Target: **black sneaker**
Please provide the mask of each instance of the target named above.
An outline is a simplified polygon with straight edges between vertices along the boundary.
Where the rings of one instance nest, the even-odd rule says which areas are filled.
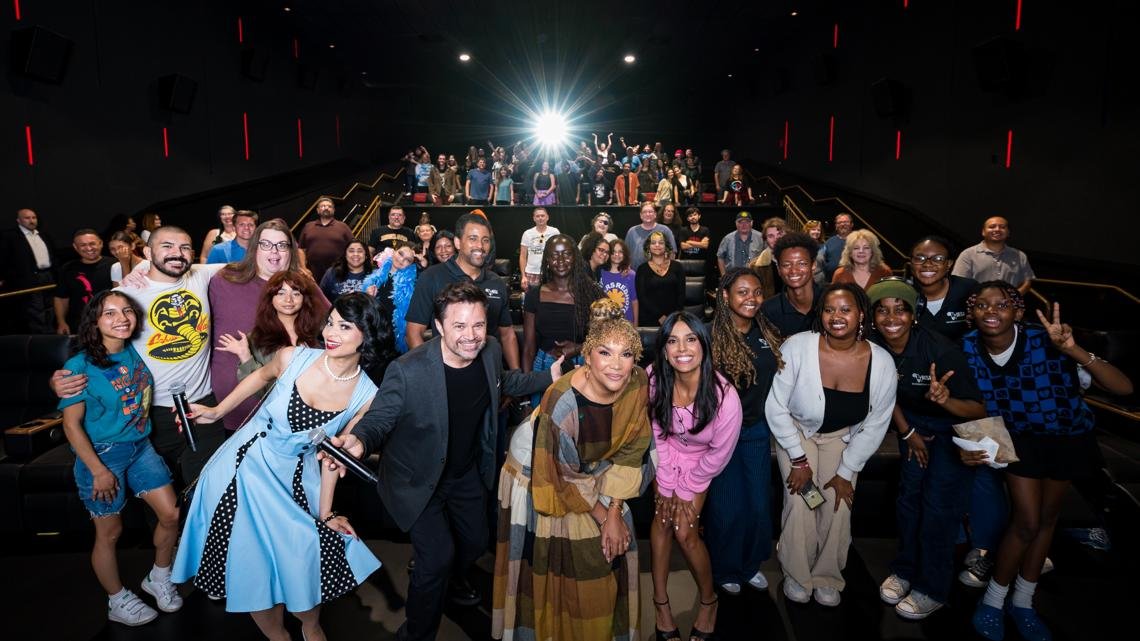
[[[968,560],[965,569],[959,573],[958,578],[960,582],[967,586],[977,588],[985,587],[990,579],[994,568],[994,562],[989,556],[984,554]]]
[[[449,580],[448,591],[448,600],[454,604],[467,607],[476,605],[481,602],[481,596],[477,590],[465,579],[453,579]]]

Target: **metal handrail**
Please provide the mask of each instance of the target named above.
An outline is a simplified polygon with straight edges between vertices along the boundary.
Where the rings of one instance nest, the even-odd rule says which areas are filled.
[[[910,257],[896,246],[878,230],[839,197],[814,198],[802,185],[798,184],[787,186],[782,186],[773,178],[767,175],[757,178],[750,172],[748,173],[755,180],[766,180],[772,184],[780,191],[796,189],[809,199],[812,204],[828,202],[837,202],[843,207],[844,212],[857,219],[861,223],[862,227],[877,235],[880,241],[896,253],[905,261]]]
[[[20,290],[15,290],[13,291],[0,293],[0,298],[12,297],[22,295],[43,291],[51,290],[56,288],[56,284],[48,284]]]
[[[399,177],[406,170],[402,167],[394,174],[389,174],[385,172],[381,172],[375,180],[370,183],[354,182],[341,197],[326,195],[318,196],[291,227],[291,231],[296,234],[298,228],[309,216],[315,208],[318,202],[324,198],[330,198],[336,203],[340,203],[346,200],[353,192],[359,188],[364,188],[370,190],[374,189],[381,181],[387,178],[393,180]]]

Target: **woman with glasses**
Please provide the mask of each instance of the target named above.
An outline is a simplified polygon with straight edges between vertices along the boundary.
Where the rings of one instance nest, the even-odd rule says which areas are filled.
[[[948,240],[938,236],[926,236],[914,244],[910,256],[910,270],[918,295],[916,301],[916,317],[923,326],[944,336],[956,344],[968,330],[966,302],[978,284],[972,278],[952,275],[954,248]]]
[[[255,325],[258,302],[269,278],[280,272],[296,272],[302,269],[289,227],[279,218],[259,224],[250,240],[250,248],[241,261],[227,265],[210,279],[209,295],[213,319],[214,336],[233,335],[251,331]],[[223,350],[216,350],[211,357],[211,381],[216,398],[224,398],[237,386],[238,356]],[[223,423],[227,430],[236,430],[257,405],[257,398],[247,398],[225,417]],[[319,292],[320,304],[327,308],[328,300]]]
[[[898,373],[895,418],[901,461],[896,513],[899,534],[897,555],[891,565],[891,574],[880,586],[880,597],[905,619],[922,620],[946,604],[954,581],[954,550],[960,522],[972,484],[972,471],[961,463],[953,440],[953,424],[986,416],[980,393],[959,347],[915,321],[916,291],[902,279],[890,278],[871,286],[867,293],[871,304],[874,328],[871,339],[892,354]]]
[[[596,232],[590,232],[584,237],[579,246],[583,257],[587,264],[588,271],[596,280],[600,279],[600,271],[609,264],[610,242]]]
[[[1019,460],[1004,469],[1012,507],[1011,521],[996,552],[996,566],[972,618],[975,630],[988,640],[1003,639],[1007,615],[1025,640],[1052,639],[1051,634],[1033,607],[1032,599],[1051,543],[1061,507],[1073,481],[1097,476],[1102,458],[1094,431],[1095,419],[1081,393],[1092,383],[1112,394],[1132,394],[1133,384],[1121,370],[1077,344],[1071,327],[1061,321],[1060,305],[1054,304],[1051,316],[1036,312],[1041,325],[1022,325],[1025,303],[1016,287],[1001,280],[981,283],[968,301],[969,319],[976,329],[962,337],[966,358],[982,392],[988,415],[1002,417]],[[961,458],[968,466],[987,463],[986,453],[961,451]]]

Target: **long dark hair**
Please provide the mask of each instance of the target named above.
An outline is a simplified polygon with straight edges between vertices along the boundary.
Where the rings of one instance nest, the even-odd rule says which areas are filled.
[[[756,374],[751,351],[740,332],[736,330],[732,318],[732,312],[726,299],[726,294],[739,278],[748,277],[759,279],[755,271],[745,267],[730,268],[722,277],[717,290],[712,332],[714,357],[721,370],[738,389],[743,389],[756,383]],[[782,356],[779,350],[783,340],[778,331],[759,309],[754,322],[760,328],[763,338],[767,341],[776,360],[778,370],[783,368]]]
[[[361,245],[365,253],[365,260],[363,266],[363,275],[366,276],[372,272],[375,268],[371,254],[366,244],[359,240],[352,240],[345,248],[334,264],[333,268],[336,280],[345,280],[350,272],[347,262],[347,251],[354,245]]]
[[[316,346],[321,327],[328,314],[328,308],[324,302],[324,296],[311,277],[305,272],[282,271],[270,277],[260,296],[255,317],[255,324],[248,337],[250,343],[265,355],[291,345],[288,333],[279,318],[278,313],[273,306],[273,299],[285,283],[302,293],[302,304],[294,323],[294,329],[297,336],[297,344],[311,347]]]
[[[358,350],[360,357],[360,365],[375,382],[373,374],[378,372],[381,376],[388,363],[398,356],[395,349],[394,335],[391,324],[391,316],[383,313],[376,299],[362,292],[353,292],[338,297],[332,304],[332,309],[338,312],[344,320],[353,324],[362,332],[362,342]],[[325,347],[323,334],[318,334],[317,341],[321,348]]]
[[[84,308],[80,316],[76,339],[78,351],[85,353],[88,361],[100,368],[106,368],[112,365],[109,355],[103,342],[103,337],[98,326],[98,320],[103,310],[105,300],[113,296],[121,297],[135,312],[135,326],[130,336],[125,340],[128,342],[138,336],[141,330],[141,326],[145,319],[142,308],[129,296],[119,291],[105,290],[95,295]]]
[[[720,398],[724,391],[718,382],[713,364],[711,335],[706,325],[693,314],[683,311],[677,311],[668,315],[656,335],[653,369],[654,391],[649,400],[649,415],[661,426],[663,438],[668,438],[672,428],[675,371],[666,356],[666,346],[671,333],[678,322],[683,322],[696,334],[702,350],[698,388],[694,401],[693,424],[690,434],[697,434],[710,422],[717,412]]]
[[[429,265],[439,264],[435,254],[436,245],[441,238],[446,238],[453,244],[453,255],[456,253],[455,244],[456,235],[451,231],[446,229],[439,229],[433,236],[430,242],[428,256]]]
[[[582,337],[586,335],[590,318],[589,305],[594,301],[605,296],[596,278],[592,275],[588,265],[582,258],[581,252],[577,250],[577,244],[567,234],[557,234],[548,239],[544,247],[544,253],[542,262],[541,283],[546,284],[554,278],[549,263],[553,253],[551,248],[555,242],[565,242],[571,249],[572,263],[568,278],[568,288],[573,298],[575,310],[575,337]]]

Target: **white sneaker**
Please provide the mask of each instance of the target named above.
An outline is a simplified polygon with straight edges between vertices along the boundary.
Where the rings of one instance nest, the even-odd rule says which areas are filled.
[[[790,577],[785,576],[783,583],[783,591],[786,598],[791,601],[802,604],[808,603],[811,598],[811,594],[809,590]]]
[[[756,574],[747,582],[750,586],[758,590],[767,590],[769,586],[767,579],[761,571],[757,571]]]
[[[1041,571],[1041,575],[1047,574],[1055,569],[1055,565],[1051,559],[1052,558],[1046,557]]]
[[[727,582],[720,585],[721,589],[726,593],[730,595],[738,595],[741,591],[741,587],[739,583],[731,582]]]
[[[841,595],[839,590],[829,587],[818,587],[814,589],[814,599],[820,604],[829,607],[834,607],[839,605],[841,601]]]
[[[123,597],[108,601],[108,619],[129,626],[139,626],[151,622],[158,616],[158,612],[146,604],[133,592],[128,589]]]
[[[880,585],[880,597],[883,602],[892,605],[896,605],[905,598],[910,591],[910,583],[894,574],[892,574]]]
[[[150,571],[141,584],[142,590],[155,597],[158,608],[164,612],[170,613],[178,611],[183,606],[183,600],[176,587],[172,582],[169,573],[164,579],[152,580]]]
[[[928,596],[918,591],[912,591],[907,597],[899,602],[895,608],[897,614],[902,617],[911,620],[920,620],[925,618],[942,607],[943,603],[939,602]]]

